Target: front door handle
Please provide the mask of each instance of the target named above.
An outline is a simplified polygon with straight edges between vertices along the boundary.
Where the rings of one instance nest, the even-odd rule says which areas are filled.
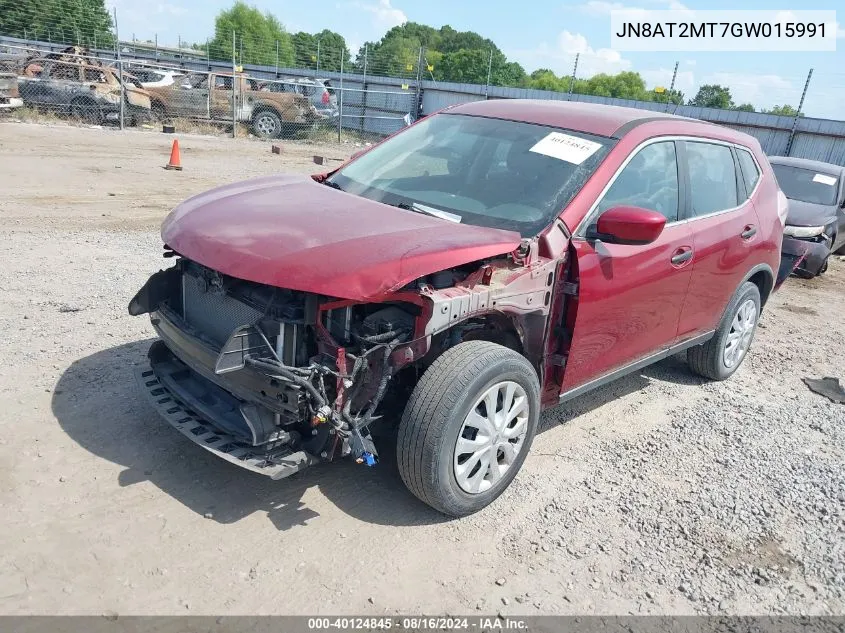
[[[740,235],[742,239],[747,240],[753,237],[757,232],[756,226],[752,225],[747,225],[743,231]]]
[[[675,266],[679,266],[688,261],[692,259],[693,255],[693,249],[680,249],[672,255],[670,262]]]

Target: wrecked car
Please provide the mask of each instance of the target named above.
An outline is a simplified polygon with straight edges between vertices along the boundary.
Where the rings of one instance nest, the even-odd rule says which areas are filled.
[[[785,205],[765,156],[755,138],[717,125],[640,110],[554,101],[495,100],[465,104],[430,115],[330,172],[314,176],[278,175],[229,185],[195,196],[177,206],[162,224],[164,254],[176,264],[152,275],[128,306],[131,315],[148,314],[157,334],[138,382],[159,414],[193,442],[232,463],[276,479],[314,464],[348,457],[363,465],[376,465],[383,431],[394,430],[399,474],[414,496],[449,516],[463,516],[485,507],[504,491],[522,466],[536,433],[540,412],[685,349],[692,371],[713,380],[727,379],[739,368],[752,342],[761,310],[777,285]]]
[[[264,138],[290,137],[295,133],[313,125],[318,118],[317,112],[307,98],[297,94],[262,91],[257,81],[240,74],[209,73],[194,77],[193,83],[147,88],[152,96],[152,107],[154,115],[161,120],[180,117],[228,123],[232,123],[233,101],[233,84],[237,120],[249,124],[257,137]]]
[[[13,73],[0,72],[0,110],[8,110],[23,106],[23,101],[19,96],[17,76]]]
[[[784,234],[783,251],[803,255],[802,261],[795,270],[796,275],[805,278],[811,278],[826,272],[830,255],[834,253],[845,255],[845,167],[807,159],[774,156],[769,159],[780,187],[788,200],[789,208]]]
[[[77,60],[67,61],[43,58],[29,61],[18,83],[20,94],[25,104],[66,113],[84,122],[96,125],[108,121],[118,121],[120,112],[121,94],[125,95],[124,117],[131,125],[149,118],[151,105],[149,93],[139,87],[128,74],[124,76],[123,90],[116,70],[106,66],[83,63]]]

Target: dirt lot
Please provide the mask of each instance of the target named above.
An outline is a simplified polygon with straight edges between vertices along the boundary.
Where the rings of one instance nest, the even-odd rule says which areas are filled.
[[[184,172],[165,171],[171,138],[158,134],[0,123],[0,325],[4,339],[0,389],[0,613],[131,614],[409,613],[804,613],[845,614],[845,407],[808,392],[800,377],[845,376],[845,262],[834,261],[825,277],[810,281],[791,279],[767,306],[751,353],[737,376],[722,384],[708,384],[688,373],[682,358],[674,358],[548,413],[521,475],[493,507],[464,520],[446,521],[406,492],[389,457],[374,470],[348,463],[316,468],[279,483],[231,466],[196,447],[157,418],[136,390],[132,366],[142,361],[153,332],[147,320],[126,315],[127,300],[163,261],[157,226],[170,207],[189,195],[220,183],[283,170],[313,171],[314,146],[289,146],[277,157],[264,142],[181,137]],[[330,156],[353,148],[323,148]]]

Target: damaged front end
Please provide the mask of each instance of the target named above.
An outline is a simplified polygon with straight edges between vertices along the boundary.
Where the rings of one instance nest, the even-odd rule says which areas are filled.
[[[148,351],[149,364],[138,371],[139,383],[160,415],[195,443],[229,461],[276,479],[292,474],[312,463],[350,456],[359,463],[372,466],[379,460],[371,430],[386,411],[391,421],[425,367],[442,351],[464,340],[481,337],[494,340],[537,358],[541,357],[555,263],[549,259],[530,265],[510,257],[476,262],[421,278],[376,302],[360,302],[272,286],[228,276],[168,251],[165,255],[178,257],[174,267],[153,274],[129,305],[130,315],[148,314],[159,338]]]
[[[149,314],[160,339],[149,348],[149,367],[140,372],[142,386],[163,416],[199,445],[277,479],[293,473],[317,458],[332,459],[350,454],[360,462],[373,465],[378,458],[368,427],[377,417],[374,412],[384,397],[388,381],[402,363],[390,361],[394,351],[413,337],[414,304],[358,304],[303,292],[272,287],[223,275],[182,257],[174,267],[154,274],[128,306],[131,315]]]

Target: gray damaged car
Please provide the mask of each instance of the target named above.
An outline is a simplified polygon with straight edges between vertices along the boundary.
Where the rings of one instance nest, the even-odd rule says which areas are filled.
[[[780,187],[788,200],[789,206],[783,241],[783,252],[804,257],[795,272],[799,276],[809,279],[827,271],[828,259],[832,253],[845,254],[845,167],[807,159],[774,156],[769,159]]]

